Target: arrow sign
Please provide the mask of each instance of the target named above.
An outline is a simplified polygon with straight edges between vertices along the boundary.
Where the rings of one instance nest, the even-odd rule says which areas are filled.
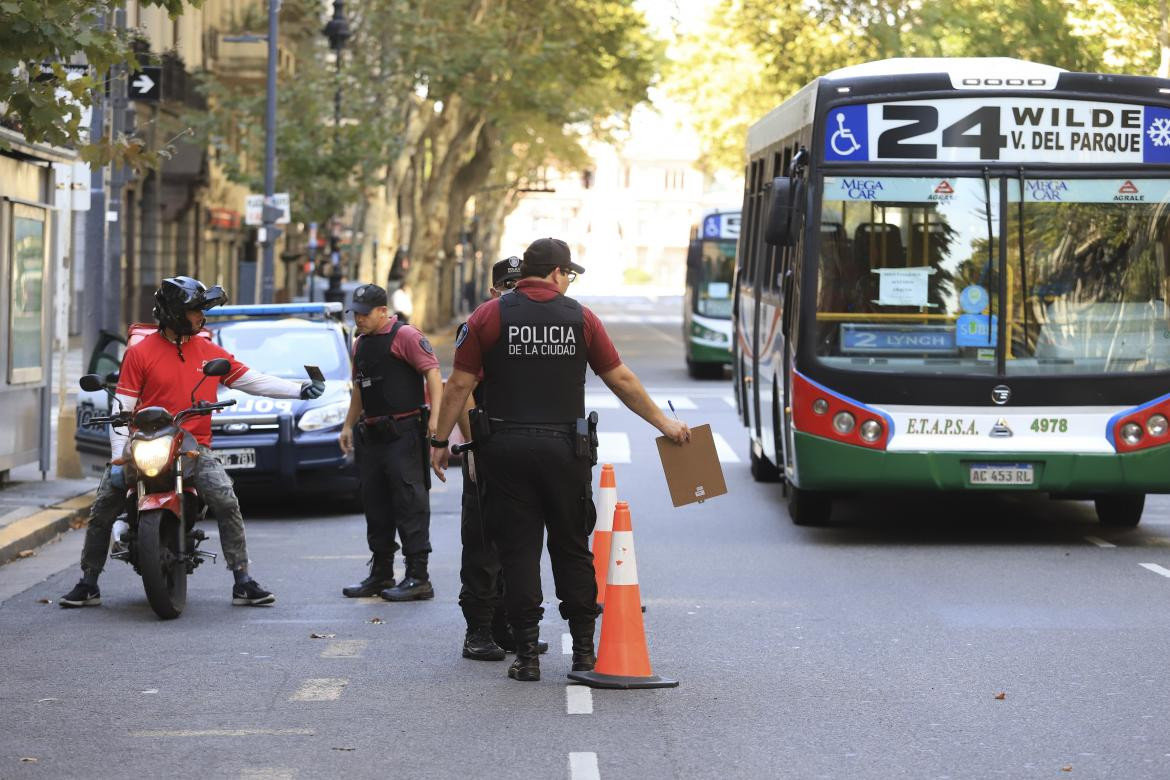
[[[158,102],[161,98],[161,66],[145,66],[138,71],[131,73],[129,77],[129,99],[137,101],[150,102]]]

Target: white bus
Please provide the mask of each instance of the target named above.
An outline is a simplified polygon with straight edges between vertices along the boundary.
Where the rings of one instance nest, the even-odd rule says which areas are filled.
[[[794,523],[826,523],[834,496],[873,491],[1037,491],[1061,498],[1094,500],[1099,520],[1107,525],[1132,526],[1139,522],[1147,493],[1170,493],[1170,213],[1170,80],[1075,72],[1009,59],[903,59],[870,63],[835,71],[811,83],[751,127],[734,301],[735,334],[733,367],[740,413],[749,431],[753,476],[785,480]]]
[[[706,211],[696,225],[692,225],[688,249],[683,322],[683,332],[688,372],[693,378],[720,378],[731,361],[732,311],[732,284],[737,240],[739,236],[741,216],[737,208]]]

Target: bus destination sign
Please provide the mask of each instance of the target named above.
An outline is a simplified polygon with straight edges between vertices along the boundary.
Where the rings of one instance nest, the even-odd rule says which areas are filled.
[[[837,107],[828,113],[824,141],[824,155],[827,162],[937,161],[942,162],[1002,161],[1016,163],[1170,163],[1170,108],[1129,104],[1041,98],[958,98],[954,99],[888,102]]]

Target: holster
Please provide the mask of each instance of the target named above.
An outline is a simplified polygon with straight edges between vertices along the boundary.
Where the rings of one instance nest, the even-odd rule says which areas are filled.
[[[425,487],[429,491],[432,486],[432,480],[430,464],[430,459],[431,447],[429,439],[429,420],[431,411],[429,406],[425,405],[420,407],[420,423],[419,428],[421,439],[420,451],[422,463],[422,469]]]
[[[598,449],[599,441],[597,433],[598,416],[595,410],[586,417],[576,420],[576,431],[575,440],[577,457],[589,460],[591,466],[596,465],[598,458]]]
[[[476,407],[468,411],[470,428],[472,439],[477,445],[481,445],[489,439],[491,435],[491,431],[489,418],[485,410],[479,407]]]

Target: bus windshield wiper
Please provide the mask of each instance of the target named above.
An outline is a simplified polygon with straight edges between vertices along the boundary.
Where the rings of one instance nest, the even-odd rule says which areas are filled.
[[[1023,334],[1023,344],[1030,352],[1029,341],[1029,289],[1027,281],[1027,266],[1025,248],[1024,220],[1025,216],[1025,178],[1024,169],[1021,165],[1018,169],[1019,196],[1018,215],[1018,249],[1020,257],[1021,291],[1021,301],[1024,327]]]

